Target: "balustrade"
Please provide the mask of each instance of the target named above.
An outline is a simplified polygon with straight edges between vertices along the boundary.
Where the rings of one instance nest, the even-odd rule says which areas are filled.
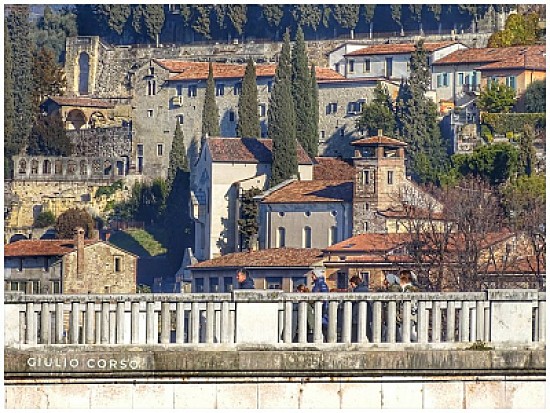
[[[546,333],[545,293],[532,290],[491,290],[486,292],[466,293],[284,293],[277,291],[239,291],[221,294],[160,294],[108,295],[24,295],[13,293],[5,293],[5,345],[52,345],[65,344],[108,345],[125,344],[226,344],[257,343],[273,344],[342,343],[408,345],[412,343],[420,344],[494,342],[544,342]]]

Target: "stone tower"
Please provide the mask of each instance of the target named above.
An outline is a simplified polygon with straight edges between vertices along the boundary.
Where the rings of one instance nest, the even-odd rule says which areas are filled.
[[[66,76],[67,83],[66,90],[66,95],[71,96],[95,96],[96,79],[98,75],[101,51],[99,36],[92,36],[90,37],[69,37],[66,39],[65,60],[65,65],[64,69]]]
[[[384,220],[375,213],[394,207],[399,207],[398,190],[405,182],[405,151],[406,143],[383,135],[380,129],[378,135],[355,141],[351,143],[355,148],[355,154],[353,160],[356,171],[353,194],[353,235],[369,232],[385,232]]]

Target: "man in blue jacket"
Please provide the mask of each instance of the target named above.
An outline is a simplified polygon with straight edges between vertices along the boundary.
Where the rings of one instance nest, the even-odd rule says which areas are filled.
[[[312,272],[311,278],[313,282],[313,286],[311,290],[312,293],[329,293],[329,288],[325,281],[324,270],[322,269],[314,269]],[[327,336],[328,326],[328,302],[324,300],[322,308],[322,330],[325,341]]]
[[[249,277],[249,272],[243,268],[237,269],[236,278],[239,285],[239,289],[253,289],[255,288],[253,280]]]

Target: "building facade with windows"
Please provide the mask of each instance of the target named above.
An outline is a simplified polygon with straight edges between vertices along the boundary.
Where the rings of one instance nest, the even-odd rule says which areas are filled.
[[[84,235],[82,231],[76,235],[75,239],[55,240],[23,240],[8,244],[4,248],[4,283],[5,291],[20,291],[31,294],[77,294],[136,293],[136,280],[137,256],[121,249],[107,242],[95,240],[84,240]]]
[[[323,259],[322,250],[314,248],[276,248],[245,252],[232,253],[189,266],[192,276],[192,292],[229,292],[239,287],[235,277],[238,268],[245,268],[254,282],[255,289],[271,289],[282,290],[286,292],[294,292],[299,284],[311,285],[311,271],[316,268],[321,268]]]

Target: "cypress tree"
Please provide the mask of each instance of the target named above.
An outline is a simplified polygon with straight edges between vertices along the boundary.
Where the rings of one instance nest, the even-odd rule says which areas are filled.
[[[238,122],[236,132],[238,137],[251,137],[260,138],[261,134],[260,122],[258,110],[258,96],[256,78],[256,69],[252,59],[250,58],[247,64],[242,84],[242,92],[239,98],[238,107]]]
[[[38,114],[33,125],[29,139],[29,144],[27,147],[27,154],[32,155],[59,156],[69,156],[72,154],[73,146],[67,134],[60,114],[58,113],[51,116],[46,116],[42,114]]]
[[[183,132],[179,123],[177,121],[173,139],[169,158],[169,166],[167,174],[167,185],[169,190],[171,189],[178,170],[189,172],[189,167],[184,139]]]
[[[36,117],[40,112],[40,105],[45,98],[50,95],[63,95],[64,88],[66,87],[66,79],[62,68],[57,65],[55,56],[53,51],[45,47],[41,47],[37,54],[33,59],[33,79],[34,83],[33,98],[33,110]]]
[[[312,136],[311,148],[313,155],[310,156],[317,156],[318,152],[318,138],[319,134],[318,130],[319,120],[319,95],[318,86],[316,78],[316,69],[315,65],[311,65],[311,70],[310,76],[311,82],[311,115],[312,123],[311,121],[312,132],[311,136]]]
[[[398,133],[408,145],[407,150],[408,169],[418,182],[437,182],[439,176],[446,168],[448,161],[444,145],[441,136],[437,116],[437,111],[435,103],[425,97],[429,82],[429,75],[426,52],[420,40],[411,56],[411,75],[409,81],[401,83],[396,106],[396,119]]]
[[[273,186],[289,178],[293,175],[297,175],[298,171],[296,144],[296,121],[292,96],[291,86],[290,36],[287,28],[285,35],[281,53],[276,71],[268,112],[268,119],[269,137],[273,140],[271,177],[270,185]]]
[[[4,150],[5,156],[4,161],[5,175],[6,177],[10,176],[11,166],[11,156],[17,153],[16,149],[13,145],[14,121],[15,116],[13,94],[12,51],[11,42],[9,37],[6,22],[4,25],[4,95]]]
[[[204,138],[207,134],[210,136],[220,136],[219,115],[219,111],[216,103],[215,92],[215,84],[213,74],[213,66],[211,61],[209,64],[209,73],[206,85],[204,104],[202,116],[202,135]]]
[[[12,49],[12,71],[13,93],[14,110],[16,115],[14,119],[14,126],[11,142],[13,146],[13,151],[17,153],[26,146],[30,132],[32,123],[32,96],[33,92],[32,61],[32,44],[30,34],[29,9],[29,5],[15,5],[9,6],[7,20],[7,27]]]
[[[308,60],[305,48],[304,34],[301,27],[298,27],[292,55],[292,92],[296,117],[296,137],[309,156],[316,156],[313,152],[313,148],[316,137],[312,136],[313,132],[313,124],[311,80],[308,65]]]

